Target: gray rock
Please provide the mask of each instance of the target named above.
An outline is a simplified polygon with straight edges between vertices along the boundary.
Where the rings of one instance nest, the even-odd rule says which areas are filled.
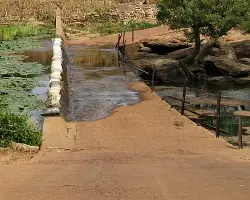
[[[236,80],[232,77],[230,76],[216,76],[218,77],[213,77],[207,78],[208,83],[209,82],[216,83],[220,82],[219,83],[231,82]]]
[[[165,59],[160,58],[152,60],[151,61],[149,64],[150,66],[145,67],[144,70],[150,72],[152,75],[152,67],[156,68],[155,69],[155,76],[156,80],[161,82],[164,83],[184,83],[185,79],[186,81],[186,76],[181,67],[178,61],[170,59]]]
[[[218,57],[209,56],[204,59],[204,65],[208,76],[231,76],[235,78],[244,77],[248,76],[250,73],[250,66],[236,62],[226,59],[228,58],[224,58]]]
[[[216,47],[211,48],[208,52],[208,55],[217,57],[221,57],[225,58],[229,60],[237,61],[237,58],[234,48],[229,46],[224,46],[220,48],[214,48]]]
[[[152,49],[148,47],[143,47],[141,48],[137,51],[142,52],[151,53],[152,51]]]
[[[11,142],[11,146],[14,150],[24,152],[37,152],[39,151],[39,147],[37,146],[32,146],[20,143]]]
[[[183,59],[185,58],[193,52],[194,48],[192,47],[188,48],[182,49],[169,53],[167,56],[167,58],[172,59],[178,60]]]
[[[242,40],[244,41],[233,42],[228,45],[232,47],[233,47],[235,51],[236,55],[238,59],[245,58],[250,58],[250,40]]]
[[[152,41],[144,41],[143,44],[146,48],[147,47],[151,48],[153,53],[163,54],[170,53],[174,51],[176,51],[182,49],[187,48],[190,46],[186,43],[182,42],[174,43],[175,42],[162,41],[154,41],[150,40]]]
[[[242,58],[238,61],[241,63],[246,65],[250,65],[250,58]]]

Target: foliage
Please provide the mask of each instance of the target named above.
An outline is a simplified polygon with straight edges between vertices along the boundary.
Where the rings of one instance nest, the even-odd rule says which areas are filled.
[[[185,28],[197,29],[203,34],[215,38],[225,35],[232,27],[238,27],[243,28],[250,32],[250,27],[249,23],[250,17],[250,4],[249,0],[161,0],[157,3],[158,11],[157,18],[160,22],[168,25],[172,28],[176,29]]]
[[[234,27],[238,27],[250,31],[250,0],[160,0],[157,4],[158,11],[157,16],[158,21],[165,24],[169,25],[171,28],[176,29],[186,28],[188,30],[186,32],[190,39],[195,40],[195,48],[192,54],[190,55],[181,62],[184,64],[197,63],[201,61],[202,58],[206,51],[205,52],[205,48],[200,55],[201,45],[200,34],[211,37],[213,41],[217,42],[218,38],[224,35],[231,29]],[[183,64],[183,69],[188,76],[191,77],[191,73]],[[207,49],[215,43],[211,42],[207,47]]]
[[[27,78],[11,77],[13,78],[8,78],[0,79],[0,109],[3,110],[8,110],[15,114],[29,114],[30,111],[38,108],[41,107],[41,102],[38,98],[37,96],[30,94],[31,90],[38,85],[38,83],[35,79],[31,78]]]
[[[132,31],[132,29],[136,30],[140,30],[150,28],[157,26],[157,24],[153,24],[148,22],[142,21],[140,22],[133,20],[126,22],[114,22],[108,21],[110,22],[103,23],[98,26],[97,25],[96,31],[102,35],[106,35],[118,33],[125,31],[130,32],[128,31]]]
[[[0,57],[0,75],[2,75],[4,77],[16,76],[23,77],[33,77],[42,73],[45,69],[46,68],[42,65],[38,63],[26,63],[21,60],[19,60],[17,56],[3,56],[5,57]]]
[[[40,34],[45,33],[45,29],[41,29],[43,28],[37,26],[33,24],[24,24],[20,25],[6,25],[0,26],[0,42],[5,41],[13,40],[18,38],[25,37],[35,36]]]
[[[37,146],[41,146],[42,134],[36,126],[28,121],[28,117],[20,115],[14,114],[1,110],[0,113],[0,146],[3,147],[7,147],[10,143],[11,142],[24,143],[30,145]]]

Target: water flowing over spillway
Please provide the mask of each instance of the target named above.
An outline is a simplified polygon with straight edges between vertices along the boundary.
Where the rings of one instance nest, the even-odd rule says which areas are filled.
[[[69,121],[91,121],[101,119],[109,116],[114,108],[121,106],[134,104],[139,101],[139,98],[137,92],[130,90],[128,85],[129,83],[137,80],[136,76],[131,73],[124,74],[124,70],[120,67],[119,67],[117,51],[112,48],[84,47],[83,46],[68,46],[67,50],[69,61],[67,69],[68,88],[67,95],[68,97],[64,106],[64,116]]]

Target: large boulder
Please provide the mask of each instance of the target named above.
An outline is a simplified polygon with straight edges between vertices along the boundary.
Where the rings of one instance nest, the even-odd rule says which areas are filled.
[[[156,54],[152,53],[142,52],[138,52],[138,53],[131,56],[130,55],[130,59],[134,65],[138,68],[142,68],[141,69],[146,67],[147,66],[152,66],[151,61],[154,61],[155,59],[164,58],[166,57],[163,55]]]
[[[178,60],[183,59],[187,57],[189,55],[194,51],[194,47],[190,47],[188,48],[182,49],[172,52],[167,55],[167,58],[172,59]]]
[[[241,63],[246,65],[250,65],[250,58],[242,58],[238,61]]]
[[[229,60],[237,61],[237,58],[234,48],[229,46],[224,46],[220,48],[212,47],[214,48],[212,48],[208,51],[208,55],[218,57],[223,57]]]
[[[229,46],[233,47],[236,53],[238,59],[245,58],[250,58],[250,40],[242,40],[244,41],[239,41],[230,43]]]
[[[145,64],[143,69],[148,72],[149,72],[148,78],[150,78],[152,77],[153,67],[155,68],[155,80],[156,80],[163,83],[182,83],[186,80],[186,76],[181,67],[179,64],[179,62],[175,60],[162,58],[155,58],[153,59],[152,59],[146,63]]]
[[[142,44],[146,47],[148,47],[153,50],[151,51],[154,53],[163,54],[167,54],[171,52],[175,51],[189,47],[190,46],[186,43],[180,42],[177,43],[165,41],[146,41]]]
[[[138,52],[141,52],[152,53],[152,49],[148,47],[142,47],[140,48],[139,48]]]
[[[250,73],[250,66],[248,65],[242,64],[238,62],[235,62],[226,58],[210,56],[209,56],[204,59],[204,66],[208,76],[231,76],[235,78],[244,77],[248,76]]]
[[[232,77],[230,76],[218,76],[216,77],[211,77],[207,78],[207,81],[213,83],[230,83],[236,80]]]
[[[190,46],[187,41],[187,40],[183,31],[170,31],[162,35],[152,36],[146,39],[142,42],[143,46],[151,48],[153,53],[162,54],[167,54],[171,52],[176,51],[181,49],[186,48]]]

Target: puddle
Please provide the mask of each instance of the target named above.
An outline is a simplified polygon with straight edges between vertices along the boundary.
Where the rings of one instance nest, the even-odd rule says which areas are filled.
[[[77,46],[69,46],[67,50],[69,61],[67,74],[68,76],[68,103],[64,103],[68,105],[68,107],[65,111],[64,116],[69,121],[92,121],[101,119],[109,116],[116,107],[133,104],[139,101],[138,93],[130,90],[128,84],[129,83],[138,79],[132,74],[127,74],[125,77],[123,69],[119,67],[118,60],[118,54],[116,50],[108,46],[103,47]]]

